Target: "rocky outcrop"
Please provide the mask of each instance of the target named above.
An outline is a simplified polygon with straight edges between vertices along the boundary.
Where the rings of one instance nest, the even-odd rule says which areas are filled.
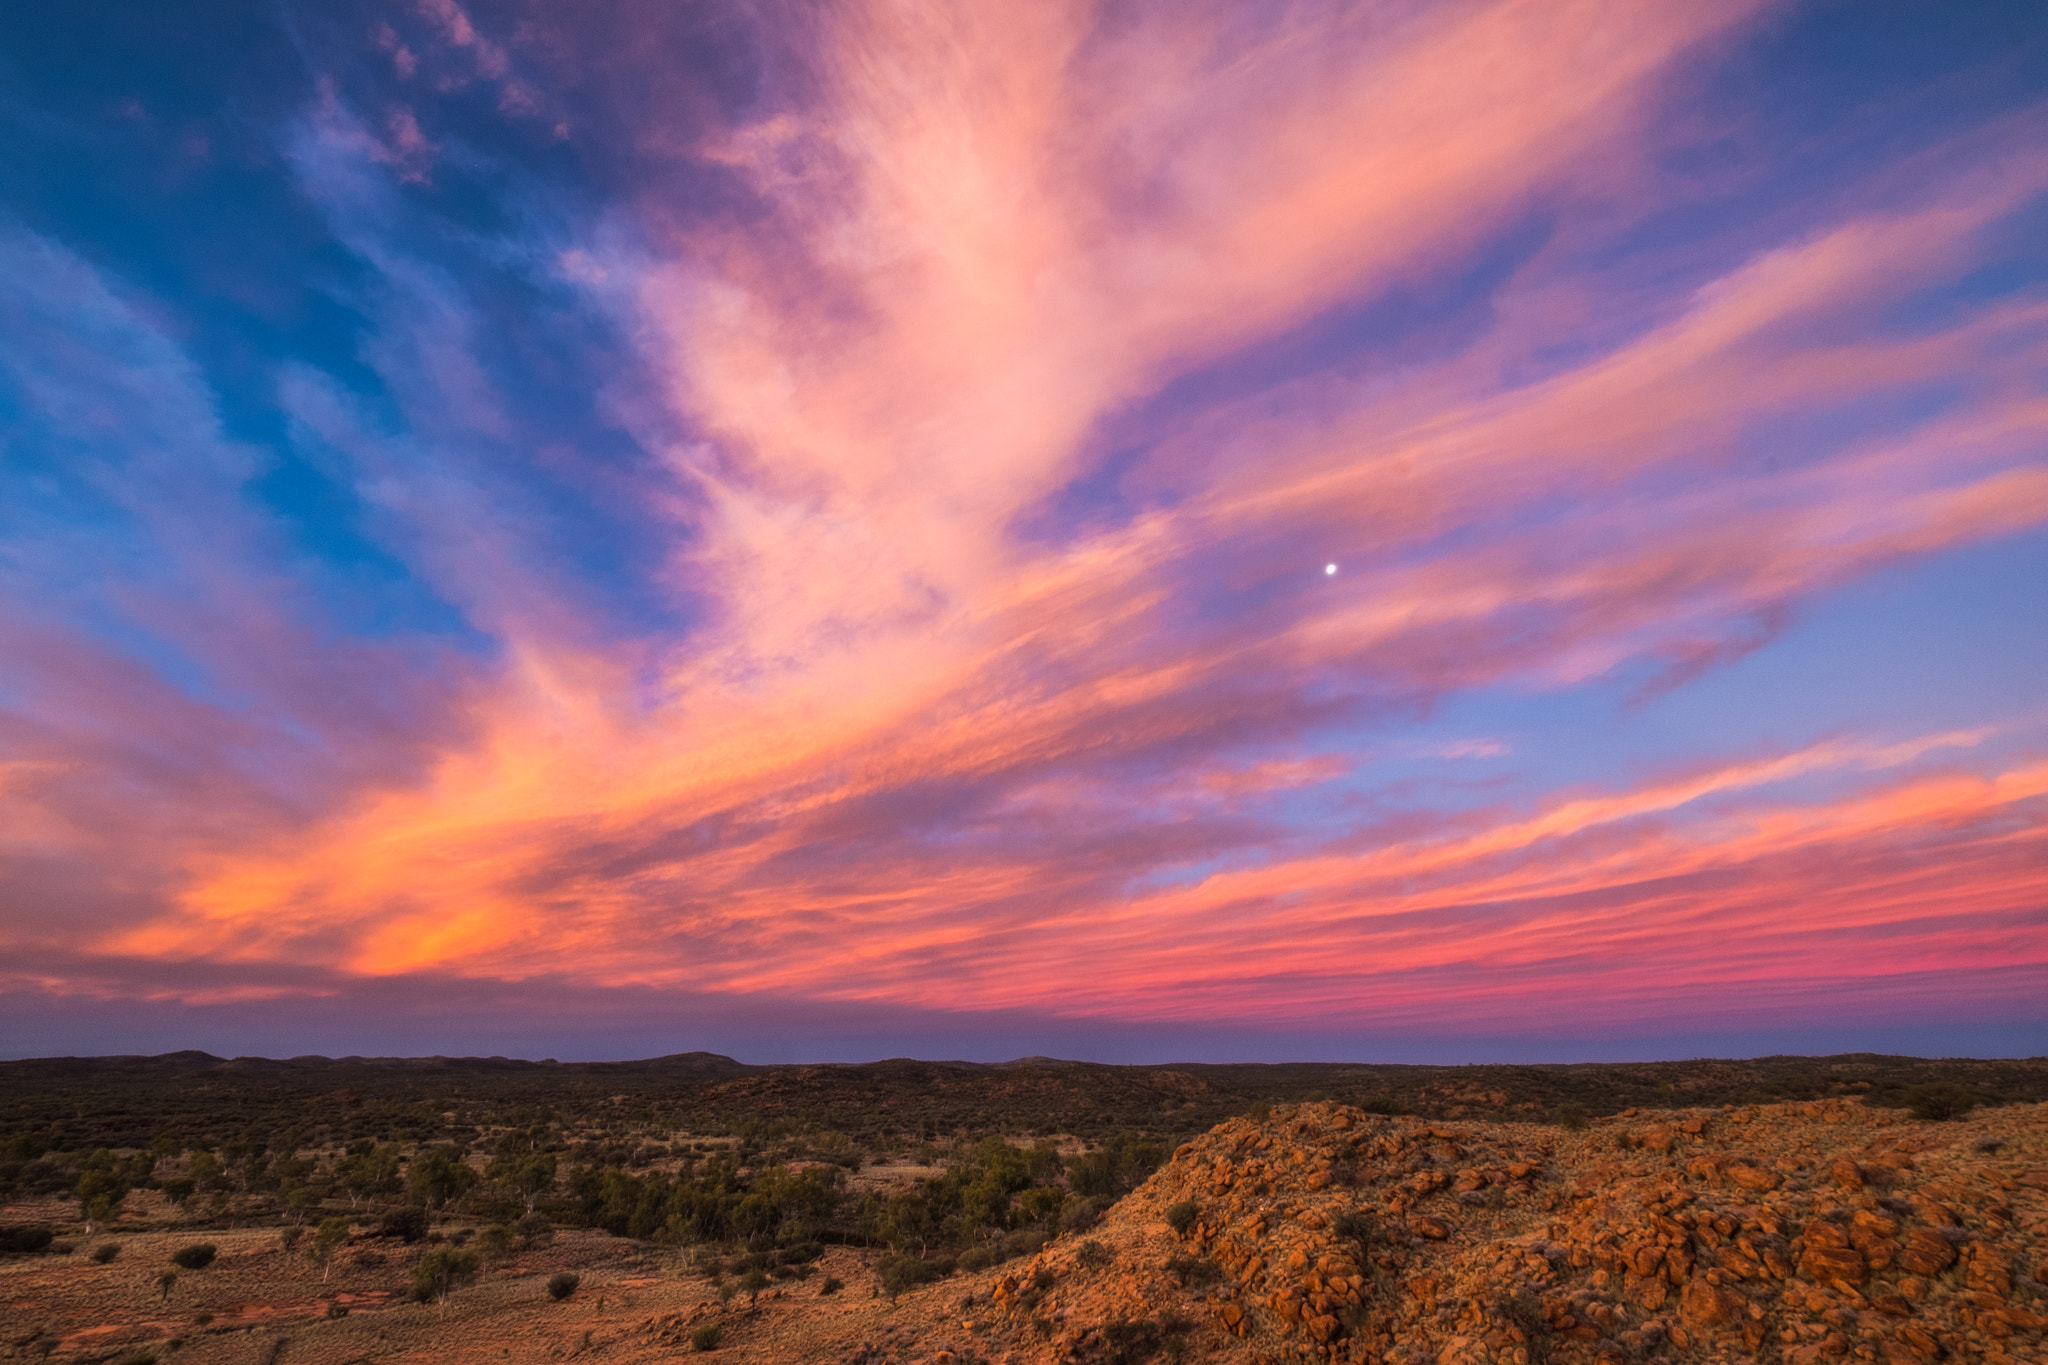
[[[1834,1102],[1693,1112],[1627,1113],[1579,1133],[1538,1125],[1430,1123],[1308,1103],[1259,1123],[1231,1119],[1188,1145],[1085,1239],[1069,1237],[994,1277],[988,1300],[992,1328],[1016,1361],[1140,1358],[1124,1349],[1140,1328],[1202,1358],[1457,1365],[1733,1362],[2040,1365],[2048,1308],[2048,1106],[2012,1107],[1950,1124],[1912,1123],[1895,1112]]]

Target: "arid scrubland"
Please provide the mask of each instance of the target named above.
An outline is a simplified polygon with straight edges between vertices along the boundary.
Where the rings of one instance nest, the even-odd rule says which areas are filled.
[[[1242,1111],[1189,1134],[1159,1122],[1188,1110],[1169,1079],[1045,1063],[983,1072],[1037,1111],[1100,1112],[1096,1080],[1139,1101],[1090,1134],[1036,1129],[992,1103],[983,1129],[833,1125],[833,1112],[676,1128],[660,1088],[566,1105],[479,1099],[445,1074],[404,1103],[347,1090],[233,1106],[218,1068],[188,1067],[175,1084],[209,1086],[212,1110],[163,1103],[185,1131],[160,1128],[149,1141],[79,1150],[68,1135],[151,1121],[119,1085],[76,1088],[32,1130],[10,1114],[0,1281],[0,1359],[207,1365],[378,1362],[658,1361],[701,1352],[736,1361],[917,1362],[1358,1361],[1445,1365],[2048,1362],[2048,1104],[2021,1096],[2032,1067],[2005,1063],[2002,1094],[1854,1058],[1805,1062],[1816,1097],[1777,1102],[1602,1105],[1616,1085],[1658,1091],[1683,1071],[1602,1074],[1539,1121],[1513,1116],[1513,1077],[1481,1080],[1430,1076],[1438,1097],[1236,1101]],[[895,1065],[862,1081],[871,1111],[930,1100],[931,1076]],[[766,1072],[716,1074],[761,1088]]]

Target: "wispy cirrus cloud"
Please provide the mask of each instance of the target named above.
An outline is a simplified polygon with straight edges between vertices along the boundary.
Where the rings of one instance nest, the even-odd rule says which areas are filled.
[[[1793,744],[1730,739],[1675,778],[1618,770],[1590,788],[1415,788],[1359,736],[1485,689],[1661,695],[1782,639],[1806,604],[1850,581],[2048,523],[2047,310],[2036,291],[1972,285],[2048,186],[2027,156],[2045,115],[2025,107],[1762,221],[1651,231],[1685,197],[1664,118],[1765,9],[1496,1],[1347,11],[1059,4],[1012,11],[828,4],[800,29],[758,32],[764,74],[742,116],[660,92],[638,55],[621,54],[615,77],[645,94],[645,144],[668,163],[579,227],[537,214],[493,239],[419,239],[424,156],[479,160],[452,132],[379,138],[330,90],[289,135],[297,183],[377,282],[361,299],[374,395],[309,365],[282,365],[278,401],[298,449],[351,489],[375,542],[463,621],[464,645],[405,658],[407,726],[372,744],[279,681],[277,708],[321,740],[388,756],[339,770],[292,814],[164,837],[133,858],[148,887],[58,943],[121,960],[508,979],[1141,1020],[1497,1019],[1599,990],[1623,1013],[1683,999],[1999,968],[2029,990],[2043,790],[2028,726],[1852,739],[1822,704]],[[506,308],[436,260],[450,251],[510,260],[524,306],[561,309],[609,366],[595,420],[630,434],[636,454],[604,465],[543,440],[493,322]],[[371,45],[436,42],[490,80],[531,79],[590,47],[438,2]],[[616,610],[549,498],[570,486],[645,553],[624,562],[638,608]],[[57,741],[0,767],[0,794],[60,862],[42,787],[81,751]],[[255,661],[344,657],[357,646],[299,643],[315,613],[288,594],[236,609],[280,624],[240,638]],[[1356,316],[1429,287],[1457,326],[1406,356]],[[209,536],[202,557],[238,592],[280,560],[257,522],[242,559]],[[1526,762],[1532,745],[1506,739],[1409,744],[1405,752]],[[141,734],[171,712],[156,679],[139,717],[112,728]],[[207,402],[188,373],[148,420]],[[313,760],[281,749],[256,766],[297,773]],[[236,520],[247,468],[218,494]],[[161,339],[152,371],[185,374]]]

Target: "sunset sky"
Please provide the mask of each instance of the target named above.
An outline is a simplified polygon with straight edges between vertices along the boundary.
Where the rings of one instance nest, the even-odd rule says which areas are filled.
[[[1560,1060],[1797,1052],[2048,1053],[2048,33],[2040,3],[1558,1],[850,0],[128,3],[0,6],[0,1055],[171,1051],[631,1057],[705,1047],[751,1061],[1056,1055],[1104,1060]]]

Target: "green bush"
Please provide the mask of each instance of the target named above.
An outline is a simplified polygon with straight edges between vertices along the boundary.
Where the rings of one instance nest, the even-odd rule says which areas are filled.
[[[722,1325],[711,1323],[699,1327],[692,1332],[690,1339],[693,1349],[700,1352],[707,1352],[716,1349],[722,1338]]]
[[[883,1257],[876,1266],[882,1289],[892,1298],[908,1289],[945,1278],[954,1272],[957,1264],[950,1258],[923,1259],[903,1252]]]
[[[1205,1257],[1191,1257],[1176,1255],[1166,1262],[1165,1269],[1186,1288],[1197,1288],[1218,1282],[1222,1276],[1222,1268],[1214,1261]]]
[[[997,1254],[989,1247],[976,1247],[964,1252],[958,1260],[958,1269],[968,1273],[977,1273],[987,1270],[997,1263]]]
[[[1960,1117],[1976,1105],[1976,1097],[1967,1087],[1950,1082],[1930,1082],[1906,1088],[1903,1097],[1915,1118],[1933,1121],[1945,1121]]]
[[[821,1286],[820,1294],[828,1296],[838,1293],[844,1286],[843,1281],[836,1276],[827,1276]]]
[[[217,1255],[217,1247],[209,1242],[185,1246],[172,1253],[170,1260],[176,1266],[185,1270],[200,1270],[212,1264]]]
[[[51,1245],[54,1235],[51,1229],[46,1227],[32,1226],[0,1230],[0,1250],[22,1254],[31,1254],[46,1251]]]
[[[498,1223],[485,1227],[477,1238],[478,1248],[485,1258],[492,1261],[501,1260],[511,1255],[514,1246],[515,1236],[513,1229],[506,1224]]]
[[[116,1259],[122,1249],[118,1243],[108,1243],[100,1246],[91,1254],[91,1259],[97,1264],[105,1265]]]
[[[1184,1235],[1197,1219],[1199,1214],[1198,1206],[1193,1201],[1181,1201],[1166,1209],[1165,1218],[1170,1227],[1178,1234]]]
[[[575,1292],[580,1283],[580,1277],[574,1272],[561,1271],[551,1276],[547,1282],[547,1292],[552,1299],[560,1301],[565,1299]]]
[[[1584,1129],[1587,1125],[1588,1117],[1584,1105],[1574,1102],[1568,1102],[1557,1105],[1554,1111],[1554,1122],[1567,1129],[1575,1131]]]
[[[456,1289],[474,1281],[478,1273],[480,1258],[474,1250],[445,1246],[428,1252],[414,1265],[410,1295],[414,1302],[444,1301]]]
[[[1061,1221],[1062,1231],[1076,1233],[1088,1231],[1100,1222],[1104,1210],[1110,1206],[1111,1201],[1101,1197],[1095,1197],[1069,1201],[1063,1211]]]
[[[410,1245],[424,1241],[428,1232],[428,1215],[423,1207],[409,1206],[391,1211],[382,1218],[376,1235],[383,1237],[397,1237]]]

